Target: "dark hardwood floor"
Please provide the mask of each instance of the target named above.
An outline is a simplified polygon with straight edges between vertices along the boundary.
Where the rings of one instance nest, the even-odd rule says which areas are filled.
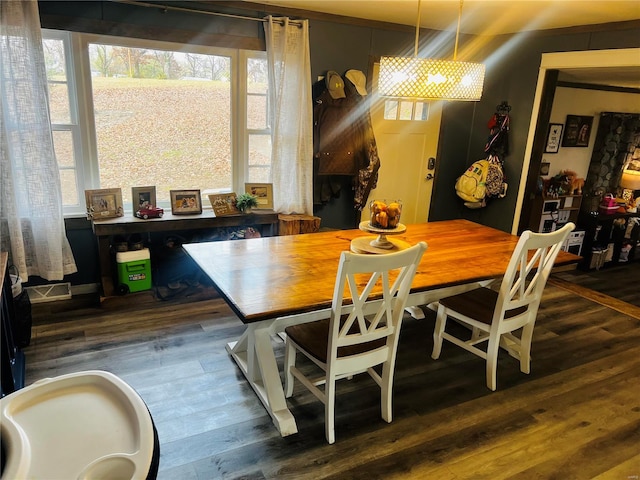
[[[168,300],[159,300],[152,291],[98,301],[92,297],[35,305],[32,344],[26,348],[27,384],[44,377],[91,369],[112,371],[134,387],[147,403],[157,427],[161,444],[160,479],[507,479],[638,479],[640,472],[640,310],[637,306],[640,264],[619,273],[622,284],[632,286],[626,303],[586,289],[571,290],[576,285],[595,287],[596,280],[580,274],[555,274],[545,290],[533,342],[531,375],[521,374],[518,362],[502,353],[498,365],[498,390],[493,393],[485,387],[484,361],[446,342],[439,361],[430,359],[434,315],[429,310],[424,321],[406,317],[401,335],[394,388],[394,421],[388,425],[380,418],[378,389],[367,375],[339,383],[336,410],[336,444],[328,445],[324,438],[323,405],[298,384],[289,403],[300,429],[298,434],[281,439],[262,406],[223,347],[242,333],[244,326],[209,286],[190,287]],[[274,337],[280,363],[283,350],[282,342]]]
[[[640,307],[640,261],[635,263],[586,272],[578,270],[573,270],[556,274],[554,278],[571,283],[581,287],[593,290],[601,294],[613,297],[621,301]]]

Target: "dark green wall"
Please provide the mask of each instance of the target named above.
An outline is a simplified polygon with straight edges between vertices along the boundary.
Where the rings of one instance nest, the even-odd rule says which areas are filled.
[[[487,77],[482,101],[475,103],[448,103],[443,112],[439,154],[440,159],[429,219],[433,221],[457,218],[464,218],[506,231],[511,230],[523,164],[541,58],[542,53],[640,47],[640,36],[637,27],[613,32],[579,33],[544,33],[496,39],[488,48],[489,54],[487,64]],[[464,207],[454,192],[455,179],[474,161],[484,157],[483,150],[488,134],[487,122],[501,101],[507,101],[511,106],[510,154],[505,158],[505,172],[509,186],[507,196],[503,199],[492,200],[485,209],[473,210]]]
[[[525,34],[495,39],[484,47],[473,60],[484,61],[487,66],[487,77],[483,99],[476,103],[448,103],[443,111],[438,167],[431,207],[430,220],[466,218],[506,231],[510,230],[514,213],[540,62],[542,53],[565,51],[640,47],[640,36],[636,27],[623,30],[568,33]],[[106,2],[74,2],[40,1],[39,5],[44,29],[67,24],[70,29],[123,35],[122,26],[135,29],[138,36],[166,40],[166,28],[179,28],[174,36],[183,40],[204,43],[222,42],[228,34],[235,42],[263,42],[262,25],[258,22],[248,22],[194,14],[162,13],[158,10]],[[310,43],[312,79],[331,69],[341,73],[351,68],[368,72],[371,62],[381,55],[413,54],[414,34],[411,28],[377,24],[373,26],[351,25],[337,21],[319,20],[310,18]],[[511,114],[510,151],[505,167],[509,189],[506,198],[493,201],[484,209],[473,211],[465,208],[454,192],[455,179],[474,161],[483,157],[483,149],[488,133],[486,125],[496,106],[506,100],[512,107]],[[71,277],[72,284],[98,282],[98,271],[90,227],[85,221],[86,228],[75,226],[68,233],[80,272]],[[349,181],[345,180],[341,196],[319,209],[323,227],[338,228],[351,228],[356,224]],[[451,54],[454,41],[452,33],[446,41],[442,42],[444,50],[429,52],[433,56],[445,57]],[[438,32],[421,32],[421,49],[431,47]],[[264,12],[254,11],[253,16],[263,17]],[[253,12],[237,11],[245,16]],[[460,45],[464,45],[466,40],[463,35]]]

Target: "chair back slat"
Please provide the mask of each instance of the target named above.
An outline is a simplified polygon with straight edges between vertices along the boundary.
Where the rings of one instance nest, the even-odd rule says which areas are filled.
[[[528,307],[526,314],[535,316],[543,291],[556,259],[564,241],[575,227],[574,223],[568,223],[561,229],[551,233],[540,234],[529,231],[523,232],[515,249],[502,281],[494,315],[494,321],[505,318],[504,313],[522,307]]]
[[[337,359],[337,348],[377,341],[384,338],[393,338],[399,329],[411,284],[423,253],[427,247],[425,241],[402,251],[380,255],[358,254],[350,252],[342,252],[339,264],[332,305],[327,359]],[[372,305],[376,305],[374,310],[365,308]],[[348,313],[344,314],[344,306],[348,306]]]

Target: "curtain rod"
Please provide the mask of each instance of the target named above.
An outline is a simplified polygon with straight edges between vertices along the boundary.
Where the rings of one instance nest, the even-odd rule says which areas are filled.
[[[263,22],[267,22],[267,19],[254,17],[244,16],[233,14],[229,14],[205,10],[201,10],[181,7],[177,7],[169,5],[155,4],[148,3],[135,0],[116,0],[117,3],[121,3],[144,7],[156,8],[165,11],[165,12],[169,10],[203,14],[219,16],[237,19]],[[298,20],[290,20],[290,23],[302,27],[302,22]],[[278,23],[284,23],[282,20],[274,20]]]

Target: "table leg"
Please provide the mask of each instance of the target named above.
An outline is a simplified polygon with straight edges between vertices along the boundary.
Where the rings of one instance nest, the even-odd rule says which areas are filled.
[[[270,325],[263,326],[257,325],[248,325],[247,329],[237,342],[232,342],[227,345],[227,350],[231,355],[272,418],[275,425],[283,437],[293,434],[298,432],[294,417],[287,407],[283,387],[271,342]]]
[[[409,306],[404,309],[415,319],[424,319],[425,317],[424,313],[420,307],[416,306]]]

